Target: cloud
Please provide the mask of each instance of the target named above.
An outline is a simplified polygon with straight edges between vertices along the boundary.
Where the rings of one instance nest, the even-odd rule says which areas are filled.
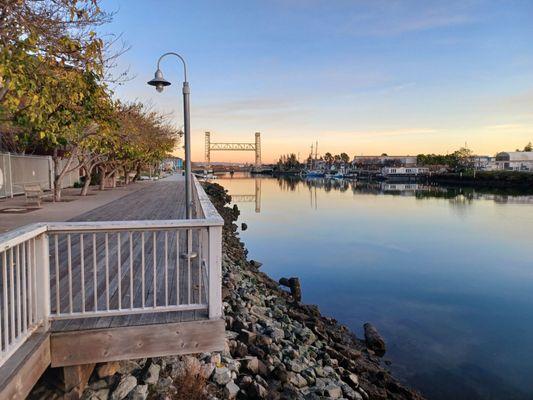
[[[484,129],[494,131],[500,132],[502,131],[506,132],[507,131],[511,131],[520,130],[526,128],[521,124],[495,124],[497,125],[493,125],[485,126]]]
[[[438,130],[430,128],[402,128],[398,129],[379,130],[359,131],[331,131],[323,133],[330,139],[336,137],[342,138],[349,137],[355,137],[359,139],[370,138],[379,138],[411,136],[424,135],[433,134],[438,132]]]
[[[425,31],[469,24],[476,21],[470,2],[466,1],[458,2],[447,1],[442,4],[431,2],[395,1],[385,0],[387,1],[376,1],[365,3],[365,12],[352,14],[348,24],[340,25],[343,32],[363,36],[395,36],[408,33]]]

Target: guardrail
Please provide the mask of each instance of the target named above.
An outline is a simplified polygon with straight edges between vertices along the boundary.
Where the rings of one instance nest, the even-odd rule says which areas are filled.
[[[184,220],[111,221],[101,222],[67,222],[34,224],[0,235],[0,311],[0,367],[36,329],[49,329],[49,323],[53,320],[195,310],[207,310],[209,319],[219,319],[222,314],[221,283],[221,246],[223,221],[198,182],[194,180],[197,219]]]

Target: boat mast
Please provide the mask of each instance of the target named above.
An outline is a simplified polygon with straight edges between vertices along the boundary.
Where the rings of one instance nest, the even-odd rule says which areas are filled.
[[[313,142],[311,145],[310,162],[309,169],[312,170],[314,169],[313,154]]]

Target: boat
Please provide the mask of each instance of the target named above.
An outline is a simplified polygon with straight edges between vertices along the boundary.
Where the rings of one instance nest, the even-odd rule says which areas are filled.
[[[306,177],[324,177],[325,175],[325,173],[323,171],[319,170],[311,170],[306,172]]]

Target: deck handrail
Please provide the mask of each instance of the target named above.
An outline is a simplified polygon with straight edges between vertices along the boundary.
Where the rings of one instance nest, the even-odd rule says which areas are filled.
[[[207,310],[209,319],[219,319],[222,315],[221,282],[222,219],[198,181],[194,179],[194,194],[199,213],[195,219],[115,221],[51,222],[31,224],[0,235],[0,366],[38,329],[48,330],[52,320],[195,310]],[[180,244],[186,232],[194,232],[194,249],[198,259],[182,259]],[[189,293],[180,293],[180,285],[186,288]],[[134,290],[134,281],[143,287]],[[196,275],[190,272],[197,267]]]

